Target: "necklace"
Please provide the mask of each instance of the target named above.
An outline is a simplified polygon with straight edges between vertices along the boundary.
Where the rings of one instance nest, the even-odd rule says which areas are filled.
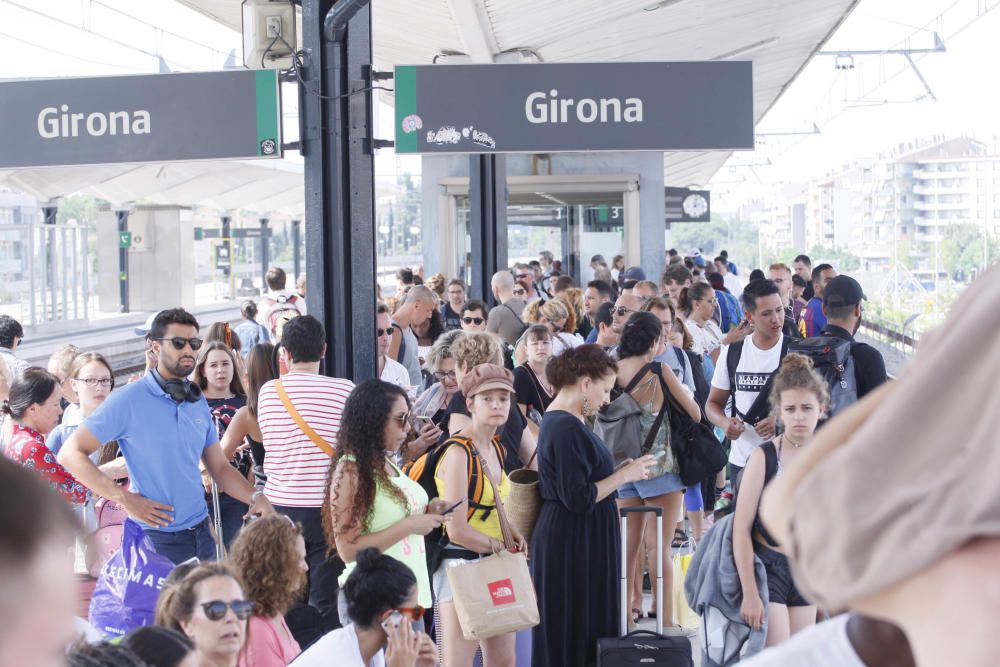
[[[787,437],[787,435],[782,435],[782,440],[783,442],[787,441],[790,444],[796,449],[800,449],[803,445],[802,444],[793,442],[792,440]]]

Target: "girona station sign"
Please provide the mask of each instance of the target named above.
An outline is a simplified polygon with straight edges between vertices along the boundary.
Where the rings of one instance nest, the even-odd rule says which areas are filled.
[[[280,101],[276,71],[231,70],[214,72],[158,74],[127,76],[0,81],[0,169],[49,166],[178,161],[206,159],[243,159],[281,157]]]
[[[737,150],[754,148],[752,63],[748,61],[728,62],[677,62],[400,66],[395,69],[396,147],[397,153],[479,153],[504,152]]]

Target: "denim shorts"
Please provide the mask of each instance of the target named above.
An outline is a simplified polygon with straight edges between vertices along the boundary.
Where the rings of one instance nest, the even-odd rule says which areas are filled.
[[[618,490],[618,497],[623,499],[634,498],[648,499],[667,494],[682,491],[685,487],[678,474],[666,473],[653,479],[639,481],[623,484]]]
[[[463,558],[449,558],[445,557],[442,561],[437,571],[432,574],[432,587],[435,601],[438,603],[450,602],[454,599],[447,573],[448,567],[453,563],[467,563],[473,561]]]

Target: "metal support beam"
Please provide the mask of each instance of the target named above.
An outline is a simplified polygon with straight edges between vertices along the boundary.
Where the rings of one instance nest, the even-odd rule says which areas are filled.
[[[119,276],[120,300],[119,311],[123,313],[130,313],[129,301],[128,262],[128,248],[122,248],[119,242],[118,256],[119,260]],[[117,224],[118,238],[120,239],[123,232],[127,232],[129,214],[129,210],[119,210],[115,212]]]
[[[229,279],[229,299],[235,300],[236,296],[236,272],[237,267],[231,228],[232,218],[231,216],[224,215],[220,217],[221,223],[221,240],[227,247],[229,255],[229,266],[224,273]]]
[[[472,271],[470,293],[472,297],[486,300],[493,306],[491,283],[493,273],[508,266],[507,249],[507,229],[506,218],[507,198],[506,165],[505,156],[494,154],[470,155],[470,226],[472,261]]]
[[[322,321],[327,333],[326,373],[359,382],[376,376],[375,297],[374,170],[372,156],[372,97],[361,89],[369,88],[372,57],[371,13],[366,0],[302,0],[302,20],[304,55],[303,84],[299,86],[305,178],[306,273],[311,277],[307,300],[309,312]]]
[[[260,218],[261,240],[261,250],[260,259],[261,257],[262,294],[266,294],[268,287],[266,281],[266,275],[269,268],[270,259],[269,256],[269,244],[270,240],[269,229],[269,218]]]
[[[301,274],[301,220],[296,219],[291,221],[292,229],[293,261],[293,267],[294,279],[296,282]]]

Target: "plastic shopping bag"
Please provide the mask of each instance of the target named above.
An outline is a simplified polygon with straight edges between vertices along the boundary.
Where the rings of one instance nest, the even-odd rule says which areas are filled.
[[[679,553],[673,561],[673,605],[677,623],[685,627],[700,627],[701,619],[688,604],[684,589],[685,580],[692,558],[693,546],[685,553]]]
[[[122,547],[103,566],[92,596],[89,614],[90,623],[108,637],[123,636],[135,628],[153,624],[157,598],[167,576],[174,567],[173,562],[156,552],[151,542],[139,524],[129,518],[124,521]]]

